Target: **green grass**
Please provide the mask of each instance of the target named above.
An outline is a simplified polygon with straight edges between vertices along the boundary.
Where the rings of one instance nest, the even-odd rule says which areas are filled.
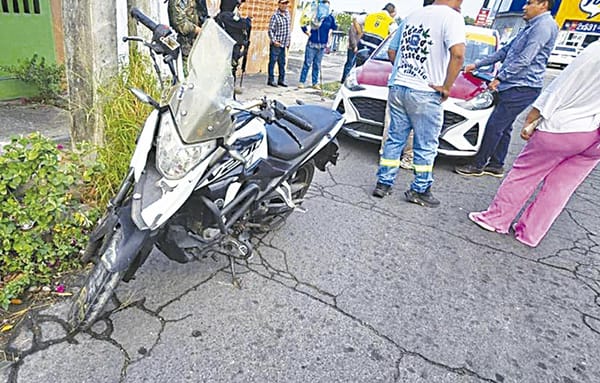
[[[341,86],[341,82],[333,81],[335,82],[324,83],[322,88],[323,96],[327,97],[331,99],[334,99]]]

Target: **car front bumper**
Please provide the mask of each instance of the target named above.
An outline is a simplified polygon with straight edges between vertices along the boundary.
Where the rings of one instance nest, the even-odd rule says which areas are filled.
[[[333,104],[333,109],[344,115],[346,122],[343,128],[343,132],[356,139],[378,142],[382,139],[388,92],[388,87],[364,86],[351,90],[342,85]],[[464,100],[450,98],[443,103],[444,113],[444,122],[439,138],[438,153],[448,156],[474,156],[479,149],[487,121],[493,108],[482,110],[469,110],[456,105]]]

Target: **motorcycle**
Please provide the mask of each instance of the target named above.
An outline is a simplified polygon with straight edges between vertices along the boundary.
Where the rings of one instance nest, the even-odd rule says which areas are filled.
[[[129,282],[155,246],[172,261],[185,263],[213,250],[229,257],[233,281],[237,280],[234,267],[236,260],[249,258],[254,250],[250,240],[255,231],[266,232],[281,224],[295,210],[299,208],[312,181],[315,168],[324,171],[328,163],[336,164],[338,153],[337,135],[344,123],[341,114],[324,107],[311,105],[286,106],[277,101],[265,99],[244,105],[232,99],[234,81],[231,69],[232,49],[235,41],[210,18],[205,22],[188,58],[188,76],[180,82],[176,68],[179,47],[173,31],[167,26],[156,23],[134,7],[130,15],[153,32],[150,43],[138,37],[124,37],[123,41],[139,41],[149,48],[155,69],[160,77],[156,56],[162,56],[174,79],[162,105],[138,89],[131,89],[137,98],[153,107],[138,137],[129,168],[116,194],[109,203],[105,214],[91,234],[82,260],[95,262],[84,285],[73,300],[68,320],[73,330],[89,328],[102,313],[106,304],[121,281]]]

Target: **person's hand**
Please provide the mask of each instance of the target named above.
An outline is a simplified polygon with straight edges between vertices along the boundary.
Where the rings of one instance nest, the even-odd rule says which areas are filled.
[[[532,107],[525,119],[524,126],[521,131],[520,135],[522,139],[526,140],[526,141],[530,139],[541,120],[542,117],[540,111],[536,107]]]
[[[429,84],[430,87],[440,93],[441,97],[441,102],[443,102],[447,100],[449,96],[449,90],[446,89],[441,86],[437,85]]]
[[[535,131],[535,122],[532,123],[526,124],[525,125],[520,132],[520,136],[523,140],[528,141],[534,133]]]
[[[496,78],[495,77],[488,85],[488,89],[489,89],[493,91],[497,91],[497,88],[500,83],[500,81]]]
[[[281,47],[282,46],[281,43],[280,43],[276,41],[276,42],[273,43],[273,45],[277,47]]]
[[[358,48],[356,48],[358,47],[354,48],[354,53],[356,54],[358,52]]]
[[[201,32],[201,27],[197,25],[195,27],[195,31],[194,31],[196,36],[200,34],[199,33]]]
[[[475,64],[469,64],[465,66],[463,70],[465,73],[469,73],[475,70],[476,68]]]

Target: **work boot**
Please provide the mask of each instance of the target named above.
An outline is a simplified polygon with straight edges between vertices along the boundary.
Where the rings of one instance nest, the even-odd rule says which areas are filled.
[[[433,196],[429,187],[425,192],[419,193],[411,189],[407,190],[404,195],[407,201],[413,203],[423,206],[428,207],[436,207],[440,205],[440,201]]]
[[[392,192],[390,191],[391,187],[392,186],[379,183],[377,183],[375,188],[372,193],[372,195],[378,198],[382,198],[387,195],[388,195]]]

